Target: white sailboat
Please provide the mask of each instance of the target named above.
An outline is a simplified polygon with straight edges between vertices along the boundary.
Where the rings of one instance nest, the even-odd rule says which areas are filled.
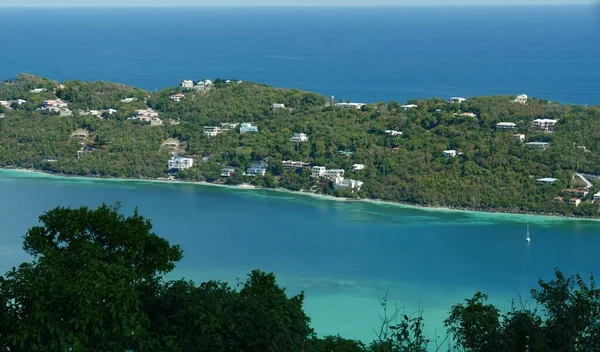
[[[529,229],[529,225],[527,225],[526,241],[529,243],[531,241]]]

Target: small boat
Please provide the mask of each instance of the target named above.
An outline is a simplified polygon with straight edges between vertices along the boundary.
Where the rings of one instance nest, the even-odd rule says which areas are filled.
[[[529,225],[527,225],[526,241],[529,242],[531,241],[529,229]]]

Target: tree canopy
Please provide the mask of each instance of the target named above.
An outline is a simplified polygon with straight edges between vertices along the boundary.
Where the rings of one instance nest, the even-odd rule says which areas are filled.
[[[382,324],[373,342],[367,344],[337,336],[320,337],[310,326],[310,320],[303,310],[304,293],[291,295],[278,285],[274,275],[255,270],[235,288],[224,282],[210,281],[199,284],[185,280],[164,281],[161,275],[173,270],[183,251],[152,232],[151,222],[135,211],[129,216],[121,215],[119,207],[103,205],[96,209],[83,208],[75,209],[58,207],[40,216],[41,225],[30,228],[24,239],[24,249],[33,256],[33,261],[19,265],[0,278],[0,348],[4,351],[232,351],[365,352],[422,352],[436,348],[423,331],[425,322],[420,314],[408,316],[382,299]],[[518,302],[507,313],[486,302],[487,296],[480,292],[451,308],[446,323],[449,345],[436,345],[439,351],[563,351],[584,352],[600,350],[600,292],[592,275],[588,281],[579,275],[568,277],[557,269],[553,281],[539,280],[539,288],[531,290],[531,300]]]

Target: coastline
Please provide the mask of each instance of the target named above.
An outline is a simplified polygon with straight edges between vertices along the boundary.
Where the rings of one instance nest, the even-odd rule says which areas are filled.
[[[330,201],[345,202],[358,202],[381,206],[395,207],[407,209],[417,209],[425,211],[440,212],[449,212],[488,215],[523,216],[529,216],[537,218],[545,218],[553,220],[567,220],[600,222],[599,218],[566,216],[559,214],[535,213],[529,213],[521,211],[512,211],[505,209],[474,209],[462,207],[436,206],[385,201],[376,199],[358,198],[360,199],[338,197],[302,191],[293,191],[282,188],[264,188],[248,184],[232,185],[219,184],[202,181],[189,181],[164,178],[124,178],[89,176],[80,176],[49,172],[41,170],[28,168],[6,167],[0,167],[0,170],[4,170],[43,175],[67,179],[96,180],[109,181],[132,182],[162,183],[167,184],[183,184],[223,188],[233,190],[263,190],[312,197],[310,198]]]

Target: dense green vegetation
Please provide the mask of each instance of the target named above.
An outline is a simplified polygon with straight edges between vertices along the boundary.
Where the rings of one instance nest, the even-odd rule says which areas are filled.
[[[364,181],[363,189],[351,195],[337,192],[337,195],[369,198],[431,206],[444,206],[497,211],[546,213],[581,216],[598,216],[598,205],[588,201],[594,191],[577,207],[552,200],[567,187],[573,187],[573,173],[600,174],[600,107],[566,106],[531,98],[526,105],[512,103],[508,96],[476,97],[459,104],[450,104],[441,99],[413,101],[419,108],[406,110],[397,102],[369,104],[360,110],[346,110],[330,106],[322,95],[294,90],[283,90],[249,82],[233,83],[216,80],[213,89],[198,92],[188,91],[181,102],[170,101],[169,96],[181,91],[176,87],[151,94],[138,89],[105,82],[65,82],[55,91],[58,83],[28,75],[20,75],[14,80],[0,85],[0,100],[26,99],[27,103],[13,109],[3,109],[6,117],[0,121],[0,166],[32,168],[57,173],[88,176],[154,178],[167,176],[167,162],[171,152],[160,147],[167,138],[178,138],[182,143],[180,153],[194,158],[195,166],[178,174],[177,179],[237,184],[248,183],[260,186],[329,194],[336,194],[330,182],[310,178],[308,169],[284,169],[280,163],[284,160],[304,161],[314,165],[345,169],[347,178]],[[211,138],[203,135],[203,125],[220,125],[221,122],[251,122],[259,127],[260,133],[239,134],[239,127]],[[62,97],[74,112],[74,116],[60,117],[36,110],[43,99]],[[160,112],[164,127],[128,121],[134,109],[150,107]],[[269,169],[265,177],[252,178],[243,176],[243,171],[254,161],[268,159]],[[76,159],[81,141],[69,136],[77,128],[84,128],[92,133],[85,143],[95,149]],[[555,133],[533,131],[530,126],[535,118],[560,119]],[[526,140],[551,142],[550,148],[543,151],[534,150],[514,140],[513,133],[526,134]],[[119,111],[108,119],[80,115],[78,110],[114,108]],[[519,131],[497,131],[494,126],[499,122],[516,122]],[[296,147],[289,139],[295,132],[308,134],[309,140]],[[219,178],[223,166],[236,167],[236,174],[230,179]],[[447,160],[441,155],[444,149],[456,149],[464,155]],[[544,177],[559,178],[554,185],[538,186],[534,180]],[[383,132],[390,129],[402,131],[404,136],[391,137]],[[289,109],[271,110],[272,103],[284,103]],[[365,170],[355,172],[351,170],[353,164],[365,164]],[[44,93],[30,93],[30,88],[47,87]],[[460,116],[461,111],[476,113],[477,117]],[[138,99],[130,103],[120,102],[128,96]],[[340,151],[355,152],[349,157],[342,155]],[[181,124],[168,123],[170,119]]]
[[[421,352],[435,348],[423,333],[424,322],[419,314],[409,317],[397,311],[390,311],[387,302],[383,300],[382,326],[374,342],[367,344],[337,336],[319,337],[310,325],[310,320],[303,310],[304,293],[291,296],[279,287],[273,274],[254,271],[236,289],[224,282],[212,281],[199,284],[182,280],[166,282],[161,277],[172,270],[183,255],[181,248],[152,233],[152,223],[136,212],[129,216],[120,215],[119,207],[103,205],[96,209],[56,208],[42,215],[38,226],[32,227],[24,238],[24,250],[32,256],[32,261],[22,264],[0,277],[0,350],[13,352],[50,351],[97,351],[108,352],[139,351],[284,352]],[[579,352],[600,350],[600,292],[592,278],[587,282],[579,276],[567,277],[557,270],[555,279],[547,282],[540,280],[540,288],[532,291],[531,302],[515,306],[506,313],[485,302],[487,296],[478,292],[470,299],[451,308],[446,324],[450,346],[437,348],[442,351],[522,351]]]

